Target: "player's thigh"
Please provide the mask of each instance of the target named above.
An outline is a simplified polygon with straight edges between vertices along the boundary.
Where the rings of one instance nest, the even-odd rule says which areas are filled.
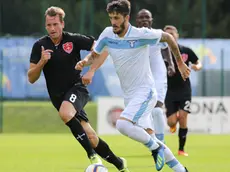
[[[60,94],[52,95],[51,93],[50,98],[52,103],[59,113],[59,115],[61,118],[65,123],[67,122],[75,115],[76,111],[73,106],[69,103],[65,101],[64,100],[64,94]]]
[[[188,115],[189,113],[183,110],[179,110],[179,124],[181,128],[187,128],[187,121]]]
[[[86,114],[83,108],[85,106],[89,99],[89,94],[86,88],[85,88],[81,86],[76,85],[73,87],[65,94],[64,101],[66,101],[73,105],[73,106],[77,113],[75,115],[80,121],[83,120],[87,122],[88,122],[88,119]]]
[[[153,129],[151,122],[151,114],[154,107],[157,101],[157,96],[156,98],[155,89],[154,91],[150,91],[149,93],[138,94],[133,98],[130,100],[129,101],[125,108],[120,117],[125,118],[131,121],[135,124],[140,126],[145,129],[149,129],[147,128]]]
[[[63,101],[61,105],[59,110],[59,114],[62,120],[66,123],[72,119],[75,115],[77,111],[76,110],[73,105],[69,102],[67,101]]]

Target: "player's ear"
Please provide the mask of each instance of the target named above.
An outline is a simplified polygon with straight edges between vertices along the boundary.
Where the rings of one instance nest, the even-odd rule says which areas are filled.
[[[126,15],[125,18],[126,21],[129,21],[130,17],[129,15]]]

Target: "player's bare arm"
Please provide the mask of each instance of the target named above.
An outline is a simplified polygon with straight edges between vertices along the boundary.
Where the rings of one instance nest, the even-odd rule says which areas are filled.
[[[175,68],[174,61],[173,63],[171,52],[169,48],[167,47],[163,49],[161,49],[162,56],[164,60],[168,63],[167,71],[169,76],[172,76],[176,73]]]
[[[161,40],[159,41],[163,42],[167,42],[173,54],[178,66],[179,72],[180,70],[181,75],[184,80],[189,77],[190,73],[190,70],[188,66],[184,63],[182,58],[177,44],[175,39],[169,34],[165,32],[163,32],[162,35]]]
[[[99,56],[97,55],[98,56],[94,56],[94,58],[93,62],[90,67],[89,71],[93,71],[94,73],[98,68],[102,67],[101,66],[107,58],[108,56],[108,52],[107,51],[103,51]]]
[[[35,83],[39,78],[42,70],[45,65],[51,57],[51,52],[53,52],[52,50],[48,49],[45,50],[43,46],[41,48],[41,58],[40,60],[37,64],[31,63],[30,62],[30,66],[28,72],[28,79],[31,84]]]
[[[198,60],[196,63],[191,65],[191,67],[194,71],[198,71],[202,69],[202,63]]]
[[[94,65],[90,67],[90,70],[93,70],[94,66],[97,66],[98,64],[98,67],[96,67],[95,71],[103,64],[108,55],[108,52],[106,51],[104,51],[101,55],[96,53],[97,52],[92,51],[91,53],[87,55],[84,59],[78,62],[75,67],[76,70],[81,70],[86,66],[92,65],[94,63]],[[94,62],[95,60],[97,62]]]
[[[81,70],[85,67],[83,66],[91,65],[90,68],[86,74],[84,74],[83,78],[82,76],[82,81],[84,85],[87,85],[91,83],[92,81],[92,79],[96,70],[103,64],[106,59],[108,55],[108,53],[109,52],[105,51],[100,55],[94,52],[94,51],[92,52],[83,59],[82,61],[78,62],[76,66],[75,67],[76,70]]]
[[[85,58],[77,63],[75,67],[76,70],[83,70],[84,67],[87,66],[91,65],[93,63],[94,59],[96,59],[99,54],[98,54],[93,51],[92,52],[88,54]]]

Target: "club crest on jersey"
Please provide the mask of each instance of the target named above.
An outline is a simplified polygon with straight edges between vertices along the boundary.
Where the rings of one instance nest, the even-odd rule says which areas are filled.
[[[188,59],[188,54],[183,53],[182,55],[181,53],[183,61],[186,62]]]
[[[135,45],[136,40],[131,40],[129,41],[128,41],[130,45],[130,46],[132,49]]]
[[[69,54],[72,52],[73,48],[73,43],[71,42],[67,42],[62,45],[64,51]]]

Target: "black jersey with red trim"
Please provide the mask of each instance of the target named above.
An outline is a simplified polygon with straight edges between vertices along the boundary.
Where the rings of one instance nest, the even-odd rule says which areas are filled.
[[[65,92],[69,89],[76,83],[81,82],[80,71],[75,70],[75,66],[77,62],[81,60],[80,53],[81,50],[86,50],[90,51],[94,41],[94,38],[79,34],[71,33],[67,32],[63,32],[62,40],[58,45],[54,45],[49,36],[45,36],[36,41],[33,46],[30,58],[30,62],[37,64],[41,57],[41,48],[43,45],[44,49],[50,49],[54,51],[51,54],[51,58],[45,65],[43,69],[44,74],[46,81],[47,87],[49,94],[57,94]]]

